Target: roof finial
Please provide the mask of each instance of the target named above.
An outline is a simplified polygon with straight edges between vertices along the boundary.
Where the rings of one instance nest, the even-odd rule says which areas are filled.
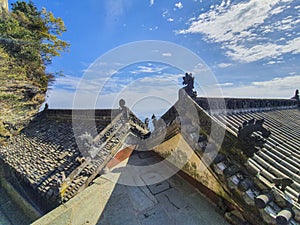
[[[183,83],[181,84],[186,85],[183,89],[184,89],[187,94],[192,98],[195,99],[197,96],[197,92],[193,90],[194,88],[194,78],[192,74],[193,73],[186,73],[184,77],[183,78]]]
[[[295,94],[291,99],[295,99],[295,100],[299,101],[299,91],[300,90],[296,89]]]

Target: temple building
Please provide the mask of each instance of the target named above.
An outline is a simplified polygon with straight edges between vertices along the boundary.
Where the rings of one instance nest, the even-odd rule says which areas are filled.
[[[151,132],[148,128],[148,119],[145,124],[126,106],[125,100],[120,100],[120,109],[84,110],[65,110],[46,108],[35,117],[21,133],[9,139],[9,143],[0,148],[1,169],[8,183],[15,187],[20,185],[26,194],[20,194],[24,201],[30,202],[40,218],[32,224],[206,224],[270,224],[285,225],[300,224],[300,121],[299,98],[285,99],[206,98],[198,97],[194,90],[192,75],[187,73],[184,78],[185,87],[179,90],[178,100],[163,116],[155,121],[155,130]]]

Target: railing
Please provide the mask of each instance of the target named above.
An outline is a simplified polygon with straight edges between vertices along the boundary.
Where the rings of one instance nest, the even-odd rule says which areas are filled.
[[[129,134],[129,130],[133,125],[144,131],[145,130],[145,126],[135,115],[131,113],[130,116],[129,121],[124,121],[123,117],[121,112],[107,125],[107,127],[98,134],[93,140],[93,142],[94,152],[90,152],[90,158],[87,158],[85,162],[80,166],[75,169],[67,178],[70,182],[78,176],[81,172],[85,170],[86,167],[93,164],[93,162],[97,162],[98,159],[102,158],[103,160],[100,165],[96,166],[93,171],[84,182],[77,190],[76,193],[77,193],[85,189],[94,179],[99,173],[114,156],[122,146],[124,142]],[[67,195],[69,193],[64,193]]]

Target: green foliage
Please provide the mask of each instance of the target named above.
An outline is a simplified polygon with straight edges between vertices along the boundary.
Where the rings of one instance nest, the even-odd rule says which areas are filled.
[[[38,10],[32,1],[27,2],[21,1],[17,1],[12,4],[12,8],[10,12],[4,12],[0,13],[0,105],[0,143],[6,141],[6,139],[17,131],[9,126],[4,126],[3,122],[11,125],[18,130],[25,126],[31,116],[35,114],[44,100],[45,94],[49,84],[57,75],[46,73],[46,67],[51,61],[53,57],[59,56],[61,52],[67,50],[70,45],[59,38],[66,29],[61,18],[57,18],[50,12],[45,9]],[[37,91],[34,95],[29,97],[28,93],[31,89]]]
[[[62,19],[54,17],[53,13],[49,12],[44,8],[39,11],[32,1],[28,2],[18,1],[12,4],[12,12],[5,14],[0,19],[0,57],[5,55],[7,61],[14,62],[7,66],[14,67],[13,63],[23,68],[23,71],[28,79],[35,82],[35,84],[46,89],[49,81],[53,80],[53,75],[45,72],[46,65],[50,64],[54,56],[59,56],[61,52],[67,50],[70,44],[58,38],[66,31],[66,29]],[[7,53],[7,55],[3,54],[1,56],[1,51]]]
[[[14,58],[9,56],[1,46],[0,47],[0,81],[3,85],[5,82],[3,81],[16,80],[22,80],[26,79],[26,72],[25,68],[19,65],[18,64]]]
[[[12,93],[1,93],[0,96],[0,101],[8,101],[13,102],[19,100],[17,95],[16,95]]]

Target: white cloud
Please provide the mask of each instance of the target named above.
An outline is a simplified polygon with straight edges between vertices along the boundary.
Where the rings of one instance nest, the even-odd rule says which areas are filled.
[[[284,63],[286,61],[278,60],[272,60],[268,62],[267,61],[266,65],[271,65]]]
[[[170,15],[169,11],[167,10],[165,10],[164,12],[163,10],[162,17],[166,17]]]
[[[140,87],[141,87],[146,84],[153,87],[151,89],[163,88],[169,85],[173,85],[179,83],[176,81],[184,76],[181,74],[174,74],[162,73],[164,74],[146,77],[141,78],[136,81],[139,85],[136,85]],[[144,89],[143,87],[142,89]]]
[[[280,56],[286,53],[300,53],[299,36],[289,33],[285,35],[284,31],[294,31],[300,23],[300,18],[290,16],[285,18],[280,14],[284,14],[288,10],[294,10],[289,5],[293,0],[250,0],[241,2],[233,5],[229,0],[223,0],[220,5],[213,5],[209,11],[201,14],[195,19],[189,21],[187,29],[177,31],[178,34],[198,33],[203,35],[204,41],[215,43],[221,43],[226,55],[237,61],[246,62],[252,62],[267,58]],[[267,34],[272,34],[280,37],[281,44],[277,44],[274,38],[268,38]],[[287,40],[283,40],[282,36],[291,37]]]
[[[257,82],[253,82],[249,85],[235,86],[223,86],[222,90],[225,97],[239,97],[262,98],[283,98],[288,99],[294,95],[294,91],[300,87],[300,75],[295,76],[289,76],[281,78],[275,78],[271,80],[267,81]]]
[[[66,76],[59,77],[55,79],[55,81],[53,85],[54,86],[50,88],[52,89],[58,86],[62,86],[69,89],[76,89],[77,86],[80,81],[80,78],[70,76],[66,75]]]
[[[85,74],[83,76],[87,78],[92,79],[102,78],[108,77],[118,72],[118,68],[119,69],[126,65],[120,62],[102,62],[99,60],[87,66],[86,69],[85,69],[81,71]]]
[[[154,4],[154,0],[150,0],[150,6],[152,6]]]
[[[144,77],[131,81],[130,83],[123,86],[119,91],[114,93],[110,92],[105,92],[98,96],[99,83],[98,81],[92,82],[82,81],[86,87],[77,93],[73,90],[65,89],[65,85],[64,87],[59,86],[55,89],[48,91],[49,98],[46,100],[50,108],[118,108],[118,102],[121,98],[125,99],[127,106],[135,111],[134,112],[140,116],[150,115],[153,113],[160,115],[168,109],[174,104],[178,96],[178,89],[181,88],[181,84],[178,80],[182,78],[182,74],[176,74],[162,73],[164,74]],[[59,80],[59,85],[68,84],[72,80],[71,76],[66,79]],[[150,71],[149,67],[142,67],[139,69],[143,70]],[[77,87],[77,83],[81,80],[76,78],[73,82]],[[75,95],[77,104],[73,104]],[[114,82],[118,82],[118,79]]]
[[[177,9],[182,9],[183,7],[183,6],[182,2],[179,2],[175,4],[175,7],[179,8]]]
[[[130,72],[131,74],[135,74],[150,73],[162,73],[163,70],[169,67],[163,66],[158,66],[151,64],[146,65],[148,66],[138,66],[137,69]]]
[[[160,27],[157,26],[149,28],[149,31],[153,31],[158,30],[158,28]]]
[[[288,77],[279,78],[275,78],[269,81],[259,82],[252,82],[253,85],[259,87],[271,88],[284,89],[290,89],[294,87],[296,87],[295,88],[300,86],[300,76],[286,76]]]
[[[75,94],[76,93],[72,92],[62,89],[58,89],[60,90],[49,90],[47,91],[47,95],[50,96],[46,99],[46,103],[48,103],[50,109],[72,109],[73,102]]]
[[[76,102],[77,100],[76,108],[91,108],[91,104],[95,108],[118,108],[118,101],[122,98],[126,100],[126,105],[133,109],[136,114],[145,116],[149,116],[153,113],[160,115],[170,107],[177,100],[178,94],[178,89],[182,87],[180,82],[182,74],[165,74],[141,78],[133,81],[126,85],[118,93],[104,93],[99,97],[98,101],[94,102],[95,91],[97,90],[97,84],[92,82],[85,92],[82,92],[76,96]],[[300,75],[293,76],[288,76],[280,78],[275,78],[271,80],[258,82],[253,82],[248,85],[236,86],[232,83],[223,83],[218,85],[219,89],[221,86],[224,97],[240,97],[263,98],[289,98],[294,95],[294,91],[300,87]],[[49,98],[46,100],[50,108],[72,108],[75,95],[75,91],[60,88],[48,91]],[[59,81],[63,84],[68,83],[69,79],[70,78]],[[78,82],[80,79],[74,79],[74,83]],[[154,104],[149,104],[150,101]]]
[[[232,64],[230,63],[222,63],[218,64],[219,69],[220,68],[224,68],[232,66]]]
[[[230,82],[226,83],[218,84],[218,86],[223,87],[233,86],[234,84]]]
[[[175,20],[172,18],[168,18],[167,21],[169,22],[173,22]]]
[[[300,37],[288,41],[283,45],[272,43],[258,44],[252,47],[246,47],[242,45],[237,45],[233,46],[232,45],[230,50],[226,52],[226,54],[236,61],[248,62],[252,62],[271,57],[277,57],[283,55],[281,54],[290,53],[295,54],[300,53]]]
[[[102,77],[90,78],[80,78],[69,76],[63,76],[65,77],[60,77],[56,79],[55,83],[53,85],[50,89],[50,94],[58,92],[62,90],[69,92],[75,92],[83,94],[98,93],[102,88],[102,92],[109,88],[112,89],[119,89],[129,80],[123,79],[118,79],[115,77],[106,78]]]
[[[162,53],[162,56],[167,57],[171,57],[172,55],[172,53],[168,52],[164,52],[166,53]]]
[[[201,14],[198,18],[198,20],[193,22],[190,27],[186,30],[180,31],[183,33],[202,33],[206,34],[208,39],[218,42],[233,40],[235,33],[239,33],[242,31],[246,31],[250,28],[259,24],[262,24],[267,17],[271,9],[279,0],[267,0],[263,1],[259,0],[250,0],[250,1],[233,5],[230,7],[221,5],[208,12]]]

